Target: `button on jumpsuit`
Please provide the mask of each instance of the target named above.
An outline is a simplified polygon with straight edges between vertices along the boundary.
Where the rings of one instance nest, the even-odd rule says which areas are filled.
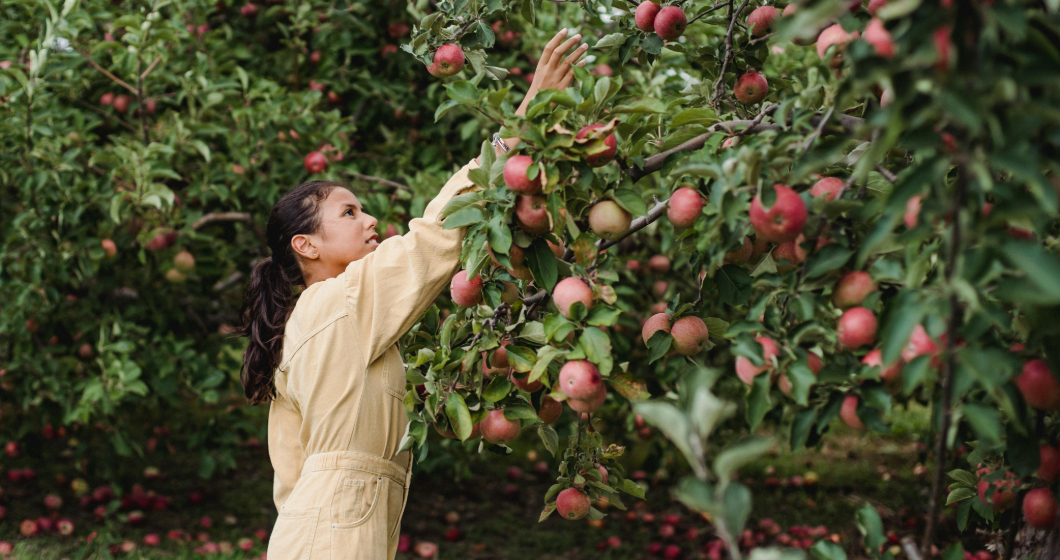
[[[467,228],[444,229],[439,214],[453,196],[478,189],[468,178],[468,172],[478,166],[474,159],[452,176],[425,210],[422,218],[411,219],[408,234],[384,239],[372,253],[349,264],[340,276],[313,284],[302,292],[285,327],[281,362],[274,374],[277,396],[270,406],[268,432],[269,456],[275,472],[274,500],[279,513],[267,550],[268,560],[379,560],[395,558],[401,519],[409,491],[411,452],[396,452],[409,423],[402,405],[405,392],[404,365],[396,342],[426,311],[460,268],[461,243]]]

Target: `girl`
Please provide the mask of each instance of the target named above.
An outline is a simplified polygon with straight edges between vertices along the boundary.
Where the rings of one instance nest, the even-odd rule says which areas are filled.
[[[268,449],[275,473],[273,498],[279,514],[266,551],[270,560],[394,559],[411,475],[411,452],[397,452],[408,423],[402,404],[406,386],[398,339],[418,320],[460,267],[459,257],[466,228],[444,229],[439,214],[454,195],[478,189],[468,178],[468,172],[479,165],[476,158],[451,177],[419,218],[410,221],[409,233],[378,243],[377,220],[364,212],[356,196],[338,183],[314,180],[292,189],[273,208],[266,230],[272,256],[255,265],[244,297],[240,335],[250,337],[240,376],[251,404],[269,402]],[[567,30],[561,30],[546,46],[535,71],[534,80],[517,113],[522,115],[539,89],[566,89],[573,79],[573,67],[587,48],[583,43],[566,57],[581,35],[564,40]],[[305,286],[298,296],[291,296],[293,286]],[[519,140],[506,139],[512,148]]]

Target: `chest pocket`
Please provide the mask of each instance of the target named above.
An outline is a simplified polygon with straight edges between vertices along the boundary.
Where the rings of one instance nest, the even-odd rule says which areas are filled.
[[[386,352],[382,360],[384,388],[390,395],[400,400],[405,398],[406,391],[405,366],[401,358],[401,352],[396,344],[390,347]]]

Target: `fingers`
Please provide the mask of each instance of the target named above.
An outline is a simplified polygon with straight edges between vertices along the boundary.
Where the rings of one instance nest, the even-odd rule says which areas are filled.
[[[573,53],[566,57],[564,61],[566,64],[571,65],[587,52],[588,45],[584,43],[578,47]]]
[[[568,33],[568,29],[564,28],[559,31],[545,46],[541,59],[546,61],[551,57],[554,50]]]
[[[577,34],[563,42],[561,45],[552,52],[548,63],[553,65],[569,50],[581,39],[581,35]]]

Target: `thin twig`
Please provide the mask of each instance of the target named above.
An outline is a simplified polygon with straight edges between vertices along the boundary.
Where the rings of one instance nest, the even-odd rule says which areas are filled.
[[[242,212],[213,212],[203,216],[194,222],[191,226],[193,230],[197,230],[211,223],[218,222],[227,222],[236,221],[248,223],[254,223],[250,213]]]
[[[726,6],[727,4],[722,3],[717,5],[702,12],[698,14],[689,20],[685,26],[690,25],[702,17]]]
[[[91,58],[86,52],[78,51],[91,65],[115,82],[129,90],[133,94],[137,94],[137,89],[122,80],[102,67]]]
[[[453,40],[459,39],[466,31],[472,23],[478,22],[480,18],[472,18],[463,25],[452,37]]]
[[[406,185],[389,180],[378,177],[366,175],[350,171],[342,170],[343,173],[357,179],[367,181],[375,182],[396,188],[406,190],[411,192],[413,190]]]
[[[146,78],[157,65],[158,65],[162,58],[161,56],[157,56],[156,58],[149,66],[140,76],[141,80]]]
[[[833,106],[829,107],[823,118],[821,118],[817,126],[804,142],[800,150],[804,152],[811,146],[815,139],[821,135],[824,129],[834,112],[835,107]]]
[[[877,164],[874,169],[889,182],[893,184],[897,183],[897,176],[893,173],[887,169],[881,164]]]
[[[139,75],[137,81],[137,94],[138,109],[141,128],[145,145],[150,144],[150,140],[146,118],[147,111],[144,101],[144,93],[143,86],[144,76],[151,70],[147,70]],[[142,66],[143,61],[138,52],[137,59],[139,70]]]
[[[736,21],[739,15],[748,4],[749,0],[744,0],[737,10],[732,11],[732,0],[728,1],[729,13],[729,23],[725,38],[725,44],[726,50],[721,69],[718,76],[718,80],[715,85],[715,94],[712,100],[711,104],[715,106],[724,89],[724,76],[728,65],[733,55],[733,48],[732,37]]]
[[[952,388],[956,364],[954,351],[962,316],[959,300],[952,284],[957,275],[958,262],[962,243],[962,232],[959,212],[963,205],[967,175],[962,161],[958,167],[958,175],[951,207],[953,228],[947,258],[946,280],[951,291],[950,300],[950,315],[947,328],[946,353],[947,357],[940,384],[941,416],[936,446],[936,461],[929,513],[921,546],[921,555],[925,557],[929,556],[941,508],[947,459],[947,438],[952,418]]]
[[[106,118],[115,120],[120,124],[135,133],[137,131],[135,127],[129,123],[95,106],[75,98],[74,102],[79,104],[88,109],[98,113]]]

